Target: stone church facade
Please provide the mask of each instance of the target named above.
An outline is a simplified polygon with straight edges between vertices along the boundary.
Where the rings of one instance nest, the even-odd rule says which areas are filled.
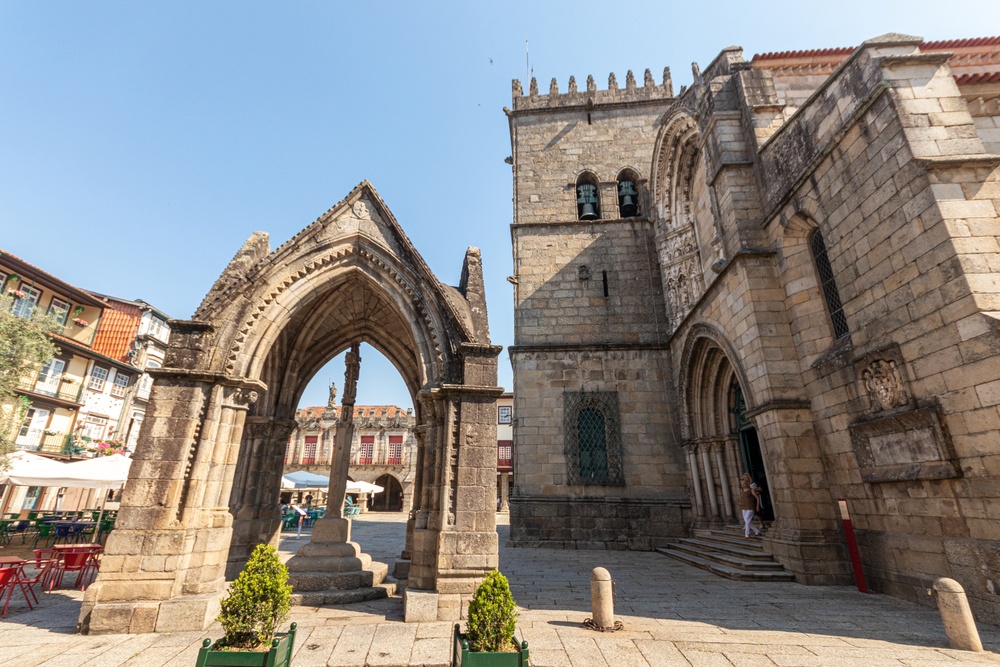
[[[1000,624],[1000,217],[1000,38],[935,42],[889,34],[851,48],[756,55],[748,61],[738,47],[725,48],[703,71],[693,65],[694,84],[675,93],[668,70],[658,84],[648,70],[640,83],[629,72],[623,88],[611,77],[606,90],[570,79],[566,93],[553,80],[546,96],[515,81],[510,122],[514,192],[515,345],[509,351],[514,370],[515,485],[510,503],[512,543],[570,548],[655,549],[697,527],[736,522],[736,478],[747,470],[765,489],[765,510],[773,520],[764,545],[803,584],[846,584],[852,581],[837,500],[846,500],[870,586],[914,601],[940,575],[961,581],[980,620]]]

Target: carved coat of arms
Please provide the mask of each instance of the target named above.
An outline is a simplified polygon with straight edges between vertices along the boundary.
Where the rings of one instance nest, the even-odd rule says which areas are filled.
[[[881,412],[908,404],[908,395],[896,361],[892,360],[874,360],[862,371],[862,376],[869,400],[872,412]]]

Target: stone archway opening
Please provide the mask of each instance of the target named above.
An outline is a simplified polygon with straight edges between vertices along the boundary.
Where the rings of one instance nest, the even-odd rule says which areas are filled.
[[[376,485],[383,487],[383,491],[375,495],[370,507],[372,511],[395,512],[403,511],[403,489],[401,484],[396,477],[388,473],[382,475],[375,480]]]
[[[497,562],[493,488],[466,484],[468,479],[492,479],[496,473],[497,347],[490,344],[479,249],[469,248],[457,287],[446,286],[434,276],[373,188],[364,182],[320,218],[273,252],[266,234],[254,233],[232,260],[190,321],[171,321],[173,334],[164,367],[156,370],[151,410],[141,433],[116,530],[109,539],[101,572],[87,593],[79,619],[84,632],[141,632],[204,629],[215,617],[228,565],[254,544],[274,541],[280,527],[277,510],[281,465],[299,399],[313,374],[337,354],[350,350],[330,481],[330,496],[344,497],[351,430],[361,343],[368,342],[394,364],[414,399],[418,444],[414,500],[403,556],[410,561],[404,612],[407,621],[458,619],[462,600]],[[302,591],[343,584],[344,573],[363,585],[365,560],[350,539],[350,520],[329,515],[315,524],[311,541],[288,564]]]

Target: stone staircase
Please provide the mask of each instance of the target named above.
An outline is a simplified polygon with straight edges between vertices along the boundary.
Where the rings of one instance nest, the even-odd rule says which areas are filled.
[[[743,535],[741,526],[728,526],[720,529],[694,529],[692,537],[680,539],[676,544],[655,549],[660,553],[729,579],[744,581],[794,581],[793,575],[785,570],[781,564],[763,550],[762,538],[753,536],[748,540]]]

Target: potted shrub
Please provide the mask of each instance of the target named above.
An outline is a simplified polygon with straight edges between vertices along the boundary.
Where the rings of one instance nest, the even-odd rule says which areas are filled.
[[[230,587],[229,596],[221,602],[221,611],[218,618],[225,632],[225,637],[214,643],[206,637],[198,655],[196,667],[224,666],[234,667],[290,667],[296,629],[296,624],[292,623],[288,633],[277,633],[278,626],[288,617],[292,587],[287,584],[288,572],[286,566],[281,563],[273,546],[258,544],[240,574]]]
[[[477,587],[469,604],[467,619],[467,633],[461,634],[459,624],[455,624],[452,667],[528,667],[528,646],[526,641],[519,644],[514,637],[517,612],[507,579],[495,568]]]

